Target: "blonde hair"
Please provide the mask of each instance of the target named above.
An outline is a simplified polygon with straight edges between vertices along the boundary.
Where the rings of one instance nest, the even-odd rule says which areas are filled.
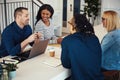
[[[103,18],[105,18],[106,22],[106,28],[108,32],[113,31],[111,30],[119,29],[120,27],[120,19],[117,13],[117,12],[109,10],[110,11],[105,11],[103,14]]]

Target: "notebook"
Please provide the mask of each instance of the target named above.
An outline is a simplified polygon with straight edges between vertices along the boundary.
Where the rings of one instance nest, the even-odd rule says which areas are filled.
[[[17,55],[18,56],[11,59],[15,59],[19,61],[20,62],[22,62],[23,61],[34,57],[44,53],[47,47],[49,40],[49,39],[45,40],[41,40],[43,41],[37,40],[35,41],[31,49],[32,50],[29,50]]]

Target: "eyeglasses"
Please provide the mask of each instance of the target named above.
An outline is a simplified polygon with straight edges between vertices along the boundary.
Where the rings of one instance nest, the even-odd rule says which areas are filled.
[[[102,21],[104,21],[106,19],[102,17]]]
[[[69,20],[68,22],[69,24],[73,26],[74,26],[73,23],[72,24]]]
[[[72,24],[69,20],[68,23],[72,25]]]

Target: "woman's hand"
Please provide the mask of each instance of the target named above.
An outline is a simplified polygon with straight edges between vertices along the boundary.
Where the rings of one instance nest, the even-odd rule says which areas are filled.
[[[61,43],[63,39],[63,37],[62,39],[61,37],[57,39],[57,43],[60,44],[61,44]]]

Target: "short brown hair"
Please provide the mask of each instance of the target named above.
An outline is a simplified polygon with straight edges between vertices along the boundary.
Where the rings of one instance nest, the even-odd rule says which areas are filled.
[[[22,10],[28,10],[28,8],[23,7],[19,7],[15,9],[14,13],[14,17],[15,19],[18,13],[22,13]]]

